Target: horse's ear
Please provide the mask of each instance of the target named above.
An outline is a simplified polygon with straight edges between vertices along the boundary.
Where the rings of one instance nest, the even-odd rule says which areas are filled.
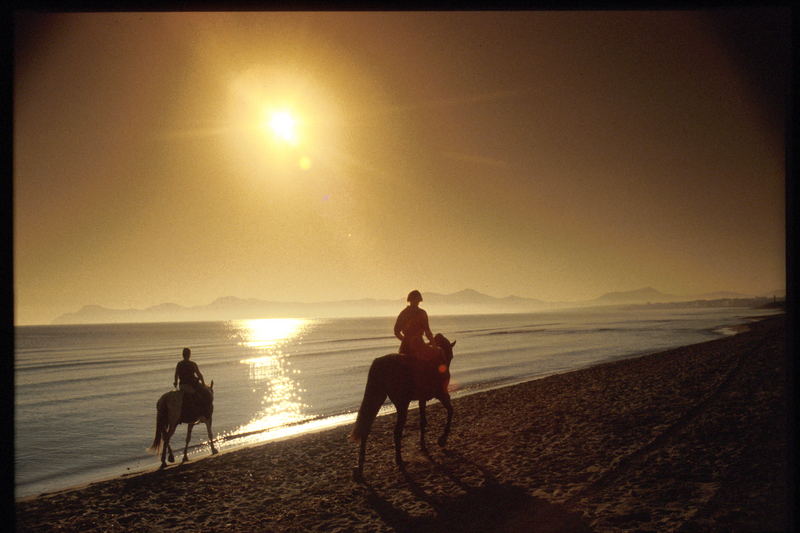
[[[457,341],[454,341],[450,343],[450,346],[451,348],[454,347]]]
[[[211,389],[213,389],[214,383],[214,381],[212,380],[209,387]]]

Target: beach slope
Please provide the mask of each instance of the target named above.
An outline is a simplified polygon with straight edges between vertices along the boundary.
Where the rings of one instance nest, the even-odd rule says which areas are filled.
[[[453,433],[445,451],[434,443],[444,421],[443,409],[435,401],[428,407],[430,456],[419,452],[416,411],[411,411],[404,439],[405,473],[398,472],[393,463],[392,431],[395,415],[379,417],[370,436],[363,484],[353,482],[351,476],[358,449],[346,439],[350,426],[226,453],[157,471],[97,483],[81,488],[15,502],[17,531],[486,531],[785,531],[791,529],[789,363],[786,357],[785,318],[775,317],[751,324],[749,330],[734,336],[633,359],[623,360],[456,399]],[[182,443],[186,426],[180,426],[175,438]],[[458,353],[452,365],[454,380],[458,375]],[[151,436],[142,435],[143,447]]]

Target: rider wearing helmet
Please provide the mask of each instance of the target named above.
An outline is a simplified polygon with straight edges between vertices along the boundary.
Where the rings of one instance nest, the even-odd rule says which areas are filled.
[[[423,300],[421,294],[418,290],[413,290],[407,295],[408,306],[401,311],[397,318],[394,328],[394,334],[401,342],[399,352],[421,358],[426,358],[429,347],[424,343],[423,333],[431,344],[433,341],[433,335],[430,329],[426,311],[419,307],[419,303]]]

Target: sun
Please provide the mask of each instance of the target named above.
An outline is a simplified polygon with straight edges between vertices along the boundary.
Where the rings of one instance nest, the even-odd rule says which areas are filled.
[[[297,121],[289,111],[282,110],[268,112],[266,118],[265,125],[270,132],[277,138],[294,146],[298,144],[299,140],[297,129]]]

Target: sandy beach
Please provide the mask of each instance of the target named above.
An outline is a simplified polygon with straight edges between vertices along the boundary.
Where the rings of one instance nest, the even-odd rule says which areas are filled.
[[[363,484],[351,480],[358,448],[347,439],[351,426],[196,459],[189,463],[17,501],[15,505],[17,531],[521,531],[564,532],[665,531],[790,531],[790,395],[783,316],[751,324],[748,330],[734,336],[641,357],[619,361],[456,399],[452,436],[445,450],[435,444],[444,420],[444,411],[436,401],[429,405],[429,456],[418,450],[417,410],[411,411],[404,436],[405,474],[394,466],[392,436],[395,414],[378,418],[370,435]],[[183,442],[186,427],[178,428],[176,442]],[[458,348],[451,371],[458,377]],[[153,435],[142,435],[142,446],[147,447]]]

